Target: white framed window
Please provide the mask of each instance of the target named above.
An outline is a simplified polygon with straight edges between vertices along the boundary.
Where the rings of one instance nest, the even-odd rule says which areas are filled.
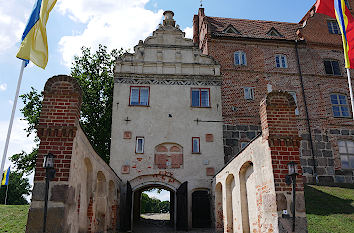
[[[135,152],[140,154],[144,153],[144,137],[136,137],[136,145]]]
[[[200,137],[192,137],[192,153],[200,153]]]
[[[334,93],[336,94],[331,94],[330,97],[332,106],[333,116],[336,117],[350,117],[350,114],[348,105],[347,96],[342,94],[338,94]]]
[[[254,92],[255,88],[253,87],[245,87],[243,88],[244,90],[244,98],[248,100],[253,100],[254,98]]]
[[[286,68],[288,67],[287,60],[286,56],[281,54],[277,54],[275,57],[276,67],[279,68]]]
[[[192,88],[191,91],[191,106],[194,107],[210,107],[210,89],[208,88]]]
[[[130,91],[129,104],[132,106],[149,106],[149,97],[150,91],[149,87],[143,86],[132,86],[130,87]]]
[[[341,32],[338,24],[336,20],[330,20],[326,22],[328,23],[327,24],[329,32],[329,33],[334,34],[341,34]]]
[[[299,115],[299,111],[297,101],[296,92],[294,91],[288,91],[289,94],[293,96],[291,97],[293,97],[297,108],[295,110],[295,115]]]
[[[352,141],[338,141],[338,144],[341,161],[341,168],[344,169],[354,169],[354,142]]]
[[[234,53],[234,64],[238,66],[239,65],[247,66],[245,65],[247,65],[247,61],[245,52],[241,51],[238,51]]]

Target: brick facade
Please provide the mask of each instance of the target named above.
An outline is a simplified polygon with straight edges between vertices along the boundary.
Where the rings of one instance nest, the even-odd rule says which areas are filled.
[[[194,43],[198,44],[203,53],[213,56],[220,64],[223,77],[222,88],[222,103],[224,124],[224,142],[225,162],[241,150],[241,141],[250,141],[259,132],[260,120],[258,112],[258,104],[267,93],[272,90],[279,90],[291,92],[296,95],[298,114],[296,118],[299,134],[302,138],[300,146],[301,163],[307,182],[315,182],[314,175],[316,175],[320,183],[344,182],[353,183],[353,170],[342,169],[338,146],[338,140],[346,140],[353,141],[354,137],[351,133],[354,129],[353,120],[349,117],[333,117],[330,95],[334,93],[344,94],[347,98],[349,114],[351,114],[350,98],[343,56],[341,36],[329,33],[327,23],[330,18],[321,14],[317,14],[311,9],[298,24],[255,20],[232,19],[206,16],[202,7],[193,19]],[[329,75],[325,73],[324,60],[338,60],[342,75]],[[234,65],[234,54],[237,50],[246,53],[247,65]],[[286,55],[287,64],[286,68],[277,68],[275,55]],[[245,99],[244,87],[253,88],[254,93],[253,99]],[[267,33],[274,27],[281,36],[271,36]],[[226,29],[231,26],[240,33],[229,33]],[[238,129],[242,129],[243,137],[239,135]],[[350,1],[350,5],[354,5],[354,1]]]

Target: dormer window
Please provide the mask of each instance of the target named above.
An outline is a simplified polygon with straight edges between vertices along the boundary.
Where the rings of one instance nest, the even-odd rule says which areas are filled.
[[[241,66],[239,65],[245,66],[247,65],[247,61],[245,52],[242,51],[238,51],[234,53],[234,64],[237,66]]]
[[[277,37],[283,37],[283,35],[278,32],[273,26],[267,33],[268,36]]]
[[[225,33],[240,34],[240,32],[231,25],[230,25],[224,30],[224,34]]]
[[[327,23],[328,29],[331,34],[341,34],[338,23],[336,23],[338,22],[334,20],[331,20],[327,21]]]

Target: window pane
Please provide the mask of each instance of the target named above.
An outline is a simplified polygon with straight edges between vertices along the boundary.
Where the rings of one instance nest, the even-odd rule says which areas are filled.
[[[209,107],[209,90],[201,90],[201,106],[204,107]]]
[[[141,88],[140,91],[140,105],[146,105],[146,106],[148,105],[149,97],[149,89],[147,88]]]
[[[354,154],[354,143],[351,141],[347,141],[347,145],[348,151],[347,153]]]
[[[280,67],[280,59],[278,55],[276,57],[276,67]]]
[[[349,158],[349,162],[350,166],[349,164],[350,168],[352,168],[353,170],[354,166],[354,156],[348,156]]]
[[[286,68],[286,61],[285,56],[281,56],[282,66],[284,68]]]
[[[193,141],[193,148],[192,149],[194,153],[198,153],[199,151],[199,139],[198,138],[194,138]]]
[[[249,99],[250,93],[250,89],[246,87],[244,89],[244,97],[245,99]]]
[[[346,106],[347,102],[346,96],[342,95],[338,95],[340,104],[345,104]]]
[[[246,65],[246,57],[245,53],[242,53],[242,65]]]
[[[349,116],[349,111],[348,107],[346,107],[342,106],[341,109],[342,116],[346,117]]]
[[[143,138],[138,138],[137,141],[137,151],[138,153],[142,153],[143,151]]]
[[[139,88],[131,88],[130,104],[133,105],[138,105],[139,103]]]
[[[335,75],[340,75],[341,74],[339,65],[338,61],[332,61],[333,73]]]
[[[195,89],[193,90],[192,91],[192,106],[196,106],[196,107],[200,106],[199,92],[200,94],[199,90]]]
[[[339,104],[338,100],[337,95],[331,95],[331,103],[334,104]]]
[[[237,52],[234,54],[235,64],[236,65],[240,65],[240,56],[239,52]]]
[[[329,21],[327,22],[328,30],[331,34],[332,33],[332,29],[331,22]]]
[[[351,168],[349,166],[348,156],[341,155],[342,168],[345,169]]]
[[[332,68],[331,61],[324,61],[325,70],[326,74],[333,74],[333,72]]]

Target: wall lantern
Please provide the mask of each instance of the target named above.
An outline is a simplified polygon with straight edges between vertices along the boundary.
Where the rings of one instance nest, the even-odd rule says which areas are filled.
[[[289,185],[292,183],[292,195],[293,199],[292,204],[292,214],[293,216],[292,231],[295,232],[295,219],[296,221],[295,215],[295,211],[296,193],[296,177],[298,174],[298,170],[297,163],[296,163],[292,161],[293,162],[291,162],[287,164],[288,168],[288,175],[286,175],[285,180],[286,184]]]
[[[48,154],[44,156],[43,169],[44,167],[46,171],[45,182],[45,197],[44,201],[45,201],[44,205],[44,209],[43,228],[43,233],[47,232],[46,231],[47,214],[48,202],[49,184],[49,183],[54,177],[55,176],[54,161],[55,156],[51,153],[48,153]]]

